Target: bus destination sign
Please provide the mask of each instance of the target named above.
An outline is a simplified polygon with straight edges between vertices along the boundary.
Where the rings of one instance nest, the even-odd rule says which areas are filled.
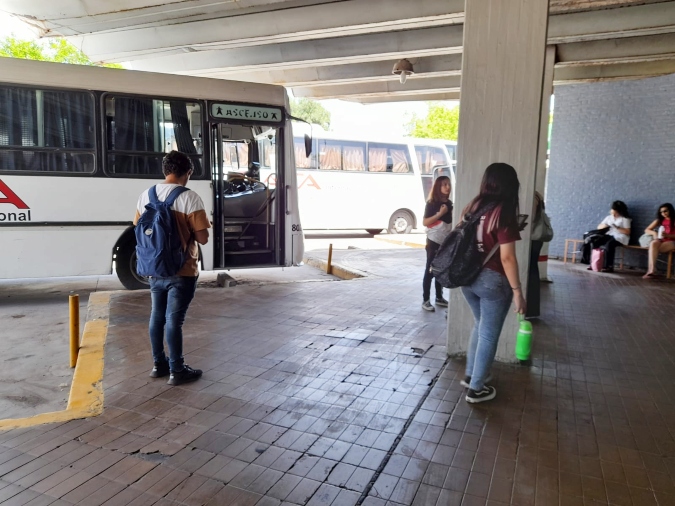
[[[282,111],[280,108],[264,107],[260,107],[237,104],[211,103],[211,114],[213,118],[231,119],[261,122],[281,122],[283,119]]]

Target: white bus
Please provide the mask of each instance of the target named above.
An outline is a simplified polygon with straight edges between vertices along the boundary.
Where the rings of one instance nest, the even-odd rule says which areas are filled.
[[[295,137],[295,160],[297,168],[301,220],[304,230],[349,230],[364,229],[373,235],[385,230],[393,234],[407,233],[416,228],[421,228],[425,202],[434,180],[438,175],[448,175],[454,181],[456,143],[452,141],[413,138],[377,140],[350,139],[330,133],[316,131],[312,136],[311,156],[306,157],[305,138]],[[249,172],[248,142],[232,143],[226,158],[230,172]],[[263,138],[259,140],[260,164],[260,179],[274,187],[274,176],[268,181],[270,173],[274,173],[273,141]],[[304,131],[304,125],[296,125],[296,131]]]
[[[374,235],[384,229],[393,234],[408,233],[415,228],[421,228],[425,202],[434,180],[438,175],[447,175],[454,179],[453,167],[455,147],[451,141],[445,141],[413,138],[368,140],[340,137],[325,132],[313,137],[312,155],[306,157],[303,139],[295,137],[295,151],[301,215],[304,230],[323,229],[365,229]]]
[[[292,130],[286,89],[278,86],[83,66],[0,58],[0,278],[41,277],[106,274],[112,271],[113,261],[120,281],[129,289],[147,287],[146,280],[135,273],[135,241],[132,224],[137,198],[144,189],[162,180],[161,161],[166,152],[176,149],[190,155],[195,169],[188,187],[201,195],[213,225],[210,242],[201,248],[202,266],[206,271],[242,267],[287,266],[302,262],[303,242],[299,216]],[[242,179],[228,177],[230,148],[244,141],[250,148],[248,155],[252,164],[259,159],[258,146],[261,139],[268,141],[265,156],[275,161],[274,188],[256,183],[256,193],[240,187]]]

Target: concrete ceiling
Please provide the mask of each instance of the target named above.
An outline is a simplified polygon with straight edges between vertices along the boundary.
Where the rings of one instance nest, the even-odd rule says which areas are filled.
[[[96,62],[126,62],[133,69],[281,84],[291,88],[296,97],[341,98],[365,103],[408,100],[443,100],[459,98],[464,10],[464,0],[245,0],[171,0],[159,3],[154,0],[0,0],[0,10],[16,15],[39,29],[43,36],[66,36]],[[675,73],[675,1],[653,0],[550,0],[549,44],[556,45],[557,60],[554,79],[557,84],[643,77]],[[416,72],[403,85],[390,73],[395,61],[408,57]]]

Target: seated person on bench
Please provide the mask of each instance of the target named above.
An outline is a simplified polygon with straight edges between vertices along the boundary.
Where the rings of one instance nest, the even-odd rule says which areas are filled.
[[[675,250],[675,210],[671,203],[666,203],[659,206],[656,219],[645,229],[645,234],[653,235],[653,239],[650,244],[648,256],[649,258],[648,271],[642,278],[652,278],[656,276],[656,262],[659,253],[667,253]],[[659,236],[659,227],[663,227],[661,234]]]
[[[599,230],[608,229],[607,233],[596,241],[594,247],[598,247],[605,250],[603,272],[613,272],[613,269],[616,247],[622,245],[628,245],[630,237],[631,221],[627,206],[624,202],[617,200],[612,203],[610,213],[597,227]]]

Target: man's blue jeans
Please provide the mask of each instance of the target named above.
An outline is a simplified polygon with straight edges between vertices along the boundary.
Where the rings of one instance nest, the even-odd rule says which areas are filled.
[[[512,301],[513,293],[507,278],[503,275],[485,267],[473,284],[467,287],[462,287],[462,292],[472,311],[475,321],[467,352],[466,376],[471,376],[470,388],[477,391],[482,389],[495,357],[498,341],[504,322]]]
[[[154,363],[161,363],[167,360],[164,350],[164,338],[166,338],[169,354],[169,365],[172,372],[180,371],[184,368],[182,349],[183,339],[182,328],[189,305],[194,296],[198,277],[187,277],[175,276],[168,278],[150,278],[150,286],[152,302],[152,308],[149,326],[149,332]]]

